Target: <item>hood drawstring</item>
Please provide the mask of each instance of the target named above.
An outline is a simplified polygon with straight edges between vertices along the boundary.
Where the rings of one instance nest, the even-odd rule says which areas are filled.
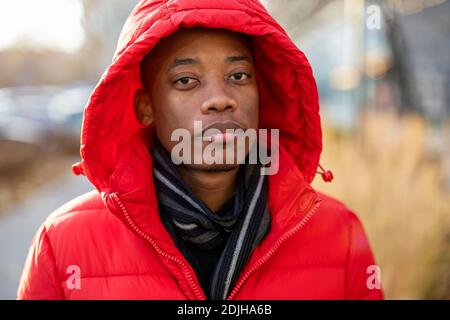
[[[330,171],[332,170],[324,170],[322,166],[320,164],[318,165],[321,170],[322,171],[317,171],[316,174],[321,174],[322,178],[325,182],[330,182],[332,181],[334,177],[332,172]]]
[[[72,171],[75,175],[79,176],[80,175],[84,175],[84,169],[83,164],[82,162],[78,162],[72,165]]]

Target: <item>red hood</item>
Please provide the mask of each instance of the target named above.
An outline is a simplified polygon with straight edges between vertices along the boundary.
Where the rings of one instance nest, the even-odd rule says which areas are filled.
[[[82,162],[74,166],[74,172],[85,174],[99,191],[108,192],[118,180],[129,186],[135,181],[128,181],[123,171],[130,171],[130,157],[148,160],[148,136],[134,114],[133,99],[135,91],[142,87],[139,74],[140,61],[160,40],[174,32],[181,26],[197,26],[226,29],[250,35],[255,49],[255,62],[258,78],[260,97],[260,128],[280,128],[280,145],[292,159],[307,183],[312,181],[316,172],[322,147],[318,95],[310,64],[305,56],[294,44],[280,25],[270,16],[262,5],[256,0],[227,0],[220,1],[198,0],[142,0],[137,4],[124,25],[112,63],[104,73],[93,92],[85,109],[81,140],[81,150]],[[148,174],[147,169],[133,165],[137,177],[140,173]]]

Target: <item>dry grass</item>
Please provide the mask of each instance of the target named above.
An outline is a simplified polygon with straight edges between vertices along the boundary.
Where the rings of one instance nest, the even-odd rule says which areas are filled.
[[[430,149],[432,128],[420,117],[413,115],[399,116],[392,114],[373,114],[367,113],[361,117],[356,134],[341,132],[325,126],[324,131],[324,151],[322,163],[333,171],[336,179],[330,184],[326,184],[317,178],[314,183],[315,187],[342,200],[358,214],[364,224],[378,263],[381,267],[383,286],[387,299],[450,298],[450,197],[448,176],[449,153],[448,146],[449,124],[444,125],[437,134],[443,142],[437,152]]]

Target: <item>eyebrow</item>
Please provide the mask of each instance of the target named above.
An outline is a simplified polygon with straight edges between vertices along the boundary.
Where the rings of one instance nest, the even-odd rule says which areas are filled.
[[[170,70],[178,66],[187,65],[196,65],[200,64],[200,60],[195,58],[177,58],[169,65],[168,70]],[[224,60],[228,63],[238,62],[242,61],[246,61],[250,63],[252,63],[252,59],[247,55],[243,54],[241,55],[229,56]]]
[[[178,66],[185,65],[200,64],[200,62],[198,59],[190,58],[182,58],[184,59],[177,58],[169,65],[168,70],[172,69]]]
[[[250,63],[252,63],[252,59],[247,55],[243,54],[242,55],[230,56],[226,58],[226,62],[229,63],[235,62],[246,61]]]

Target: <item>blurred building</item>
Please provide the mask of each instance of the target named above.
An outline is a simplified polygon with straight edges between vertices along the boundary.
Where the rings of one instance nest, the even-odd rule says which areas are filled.
[[[450,115],[449,87],[450,71],[450,2],[445,0],[391,0],[331,0],[309,1],[283,0],[268,2],[268,8],[283,25],[301,49],[305,52],[311,63],[318,83],[323,115],[333,124],[346,128],[354,126],[359,113],[366,108],[378,110],[396,110],[400,112],[414,111],[437,123]],[[378,26],[369,25],[373,19]]]
[[[84,13],[83,24],[86,35],[86,39],[85,44],[81,52],[81,56],[85,62],[90,66],[86,71],[86,77],[90,80],[96,82],[111,61],[121,29],[126,19],[137,2],[136,0],[81,0],[84,7]]]

